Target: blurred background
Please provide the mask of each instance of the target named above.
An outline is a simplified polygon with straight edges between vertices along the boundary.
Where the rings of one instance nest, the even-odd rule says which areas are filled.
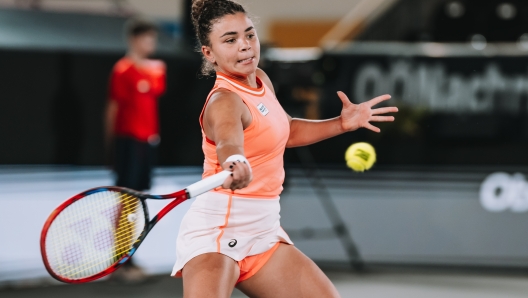
[[[400,108],[394,123],[380,124],[380,135],[362,129],[304,148],[287,150],[285,157],[287,179],[282,197],[282,224],[297,246],[327,272],[344,297],[528,297],[528,251],[528,121],[528,2],[519,0],[266,0],[239,0],[251,12],[262,44],[261,65],[273,82],[279,100],[290,116],[314,119],[332,118],[340,114],[341,103],[335,91],[342,90],[357,104],[387,92],[393,96],[389,104]],[[105,281],[79,286],[59,286],[45,271],[39,253],[39,234],[46,217],[61,201],[90,187],[113,184],[112,171],[106,166],[103,119],[111,68],[126,52],[122,26],[129,16],[146,16],[156,21],[161,29],[156,56],[167,64],[167,91],[159,101],[161,140],[152,193],[169,193],[200,179],[203,157],[198,116],[215,79],[199,76],[201,57],[195,50],[196,45],[189,16],[190,0],[0,0],[0,297],[42,297],[99,296],[160,297],[181,295],[181,281],[168,277],[175,260],[175,243],[180,221],[190,202],[174,210],[157,226],[133,258],[152,276],[146,284],[126,286]],[[345,166],[344,153],[350,143],[369,142],[377,149],[377,163],[369,172],[355,174]],[[149,202],[152,215],[166,203]]]

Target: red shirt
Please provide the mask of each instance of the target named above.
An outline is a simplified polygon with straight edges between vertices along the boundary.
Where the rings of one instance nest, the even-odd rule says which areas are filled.
[[[132,137],[141,141],[148,141],[149,137],[159,134],[158,108],[158,99],[165,91],[166,68],[164,62],[157,60],[150,60],[140,67],[136,66],[130,58],[124,57],[115,64],[110,78],[109,95],[110,100],[116,101],[118,105],[114,128],[115,135]]]

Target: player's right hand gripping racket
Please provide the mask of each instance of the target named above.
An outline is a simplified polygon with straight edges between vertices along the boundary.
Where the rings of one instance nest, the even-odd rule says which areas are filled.
[[[171,210],[182,202],[220,186],[232,172],[224,171],[193,184],[182,190],[168,195],[151,195],[120,187],[100,187],[91,189],[81,193],[67,200],[54,210],[46,221],[41,234],[40,244],[42,257],[47,271],[57,280],[69,283],[82,283],[92,281],[102,277],[114,271],[130,259],[155,224]],[[175,198],[150,220],[145,199],[170,199]]]

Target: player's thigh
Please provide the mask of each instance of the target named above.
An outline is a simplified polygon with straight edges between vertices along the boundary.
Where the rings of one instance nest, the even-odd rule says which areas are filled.
[[[190,260],[184,267],[182,272],[184,291],[184,297],[200,298],[201,297],[230,297],[235,284],[238,279],[240,272],[238,265],[234,260],[222,254],[214,253],[207,253],[198,256]]]
[[[268,261],[254,276],[238,284],[237,288],[252,298],[269,297],[277,298],[286,297],[340,297],[335,287],[327,277],[314,262],[292,245],[281,244]]]

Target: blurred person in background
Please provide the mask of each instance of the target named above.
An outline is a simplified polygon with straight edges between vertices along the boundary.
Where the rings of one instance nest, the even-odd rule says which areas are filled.
[[[158,98],[165,92],[166,84],[166,68],[165,63],[159,60],[148,59],[156,51],[158,28],[154,23],[148,20],[140,18],[134,18],[127,21],[125,25],[125,30],[128,47],[127,54],[115,64],[110,77],[108,101],[105,116],[105,139],[107,151],[112,151],[112,164],[116,177],[115,185],[141,191],[145,191],[151,188],[152,173],[156,154],[156,148],[159,143]],[[125,266],[115,273],[114,278],[126,282],[139,282],[145,278],[144,272],[131,261]]]

